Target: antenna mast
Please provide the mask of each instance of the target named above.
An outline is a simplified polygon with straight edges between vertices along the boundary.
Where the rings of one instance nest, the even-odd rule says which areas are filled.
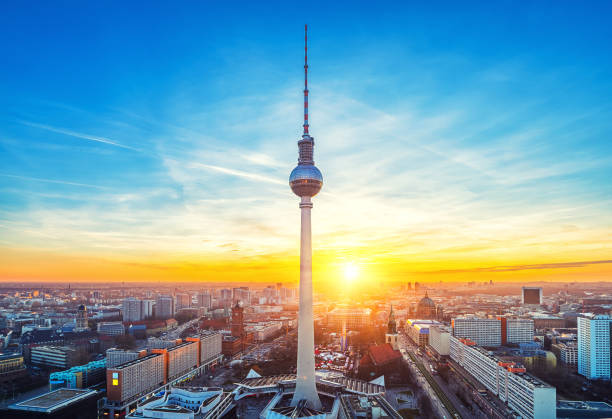
[[[304,102],[304,135],[307,136],[309,135],[308,110],[308,87],[307,83],[308,79],[307,78],[308,74],[307,53],[307,23],[305,26],[305,62],[304,66],[305,74]]]

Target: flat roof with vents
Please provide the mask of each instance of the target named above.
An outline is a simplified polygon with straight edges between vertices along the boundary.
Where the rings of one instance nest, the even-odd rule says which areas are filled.
[[[90,397],[98,393],[94,390],[80,389],[67,389],[64,388],[55,390],[18,403],[14,404],[9,407],[10,409],[36,412],[53,413],[60,409],[67,407],[70,405]]]

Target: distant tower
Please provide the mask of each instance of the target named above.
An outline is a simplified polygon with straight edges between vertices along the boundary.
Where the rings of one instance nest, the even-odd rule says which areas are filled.
[[[76,330],[78,331],[82,331],[87,329],[88,327],[88,317],[87,310],[85,305],[80,305],[77,310],[76,323]]]
[[[232,337],[237,337],[240,341],[241,351],[244,351],[245,347],[244,321],[244,309],[241,301],[238,301],[232,309],[231,314],[231,324],[230,328]]]
[[[299,153],[298,166],[290,173],[289,183],[293,192],[301,198],[300,206],[301,212],[300,272],[300,287],[298,329],[298,350],[296,387],[291,406],[296,406],[301,400],[305,400],[308,407],[318,410],[322,407],[316,388],[314,354],[314,331],[313,308],[312,273],[311,224],[311,210],[313,205],[310,199],[319,192],[323,183],[321,172],[314,166],[313,155],[314,140],[309,134],[308,111],[308,94],[307,75],[308,71],[307,56],[307,26],[305,26],[305,56],[304,119],[302,139],[298,140]]]
[[[387,332],[385,336],[385,342],[391,344],[394,350],[398,350],[398,336],[396,320],[395,319],[392,304],[391,307],[389,316]]]
[[[232,308],[231,317],[231,335],[235,337],[242,337],[244,332],[244,309],[240,301]]]

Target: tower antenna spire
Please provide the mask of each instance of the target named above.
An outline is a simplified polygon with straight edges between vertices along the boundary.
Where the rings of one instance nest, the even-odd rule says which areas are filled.
[[[304,66],[305,76],[304,83],[305,81],[304,94],[304,135],[309,135],[308,111],[308,73],[307,50],[307,24],[305,24],[305,62]]]

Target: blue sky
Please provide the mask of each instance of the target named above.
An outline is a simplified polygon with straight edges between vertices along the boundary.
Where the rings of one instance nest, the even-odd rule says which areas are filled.
[[[3,4],[0,14],[0,230],[0,246],[16,252],[40,250],[133,259],[159,254],[182,258],[198,255],[234,258],[282,254],[297,249],[297,205],[285,183],[295,161],[301,127],[303,24],[309,23],[311,131],[316,140],[315,160],[325,176],[325,189],[315,202],[314,229],[320,250],[343,260],[355,253],[366,262],[387,255],[433,264],[471,260],[475,264],[551,262],[609,258],[612,214],[612,58],[609,2],[567,2],[501,2],[385,4],[373,7],[371,2],[241,3],[220,7],[216,2],[147,3],[53,2]]]

